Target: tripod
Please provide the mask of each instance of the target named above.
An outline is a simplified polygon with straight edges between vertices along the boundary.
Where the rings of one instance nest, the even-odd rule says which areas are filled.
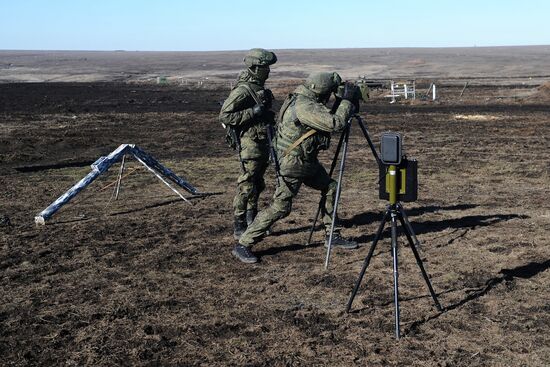
[[[368,254],[365,259],[358,278],[347,305],[346,312],[349,312],[361,282],[375,250],[376,246],[382,235],[386,223],[389,219],[391,222],[391,244],[393,263],[394,298],[395,314],[395,337],[399,340],[400,334],[400,318],[399,303],[398,280],[398,253],[397,230],[397,219],[401,224],[417,263],[438,311],[443,310],[438,300],[424,267],[417,249],[420,245],[406,214],[401,204],[397,200],[397,167],[393,165],[389,165],[388,176],[390,191],[390,202],[379,226]]]
[[[339,140],[329,173],[331,178],[341,152],[342,150],[342,157],[340,163],[340,167],[337,188],[332,216],[332,219],[325,263],[325,269],[328,269],[331,251],[333,235],[342,186],[342,180],[345,168],[345,165],[348,148],[348,144],[352,123],[355,120],[358,124],[377,162],[379,162],[380,159],[368,132],[361,117],[357,113],[349,118],[340,136]],[[312,224],[306,246],[310,244],[321,209],[325,204],[325,199],[323,196],[319,203],[317,211]]]

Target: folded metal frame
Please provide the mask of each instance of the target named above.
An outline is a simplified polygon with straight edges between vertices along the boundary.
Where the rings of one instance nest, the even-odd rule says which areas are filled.
[[[92,171],[83,178],[35,217],[35,223],[44,225],[46,221],[52,217],[61,207],[67,203],[113,165],[122,159],[126,155],[130,155],[143,165],[174,192],[183,200],[189,203],[188,198],[184,197],[172,184],[179,186],[191,194],[191,197],[202,197],[219,193],[201,193],[192,185],[187,181],[177,175],[172,171],[164,166],[153,157],[134,144],[122,144],[107,156],[103,156],[91,165]]]

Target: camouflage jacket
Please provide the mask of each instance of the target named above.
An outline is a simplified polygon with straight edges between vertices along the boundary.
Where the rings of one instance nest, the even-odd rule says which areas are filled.
[[[276,146],[278,153],[281,175],[291,177],[303,177],[313,174],[319,165],[317,156],[319,151],[329,147],[331,133],[341,131],[352,114],[353,110],[352,103],[346,100],[342,101],[334,113],[322,103],[317,101],[317,95],[304,86],[300,86],[287,98],[291,98],[290,103],[278,122],[276,142]],[[311,129],[317,131],[303,141],[295,148],[289,151],[292,144]]]
[[[264,89],[262,84],[253,78],[248,71],[244,70],[239,76],[237,84],[230,93],[228,97],[223,104],[219,117],[220,122],[233,128],[235,128],[240,137],[241,145],[241,157],[243,160],[252,159],[258,159],[267,156],[269,148],[266,133],[266,125],[270,119],[273,119],[273,115],[270,111],[258,117],[254,117],[252,110],[256,102],[247,89],[244,84],[248,85],[254,92],[258,92]]]

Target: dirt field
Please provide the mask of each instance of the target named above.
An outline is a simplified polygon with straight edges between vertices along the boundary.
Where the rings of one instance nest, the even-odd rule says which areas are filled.
[[[516,80],[520,77],[522,83],[530,84],[537,83],[542,79],[549,80],[550,74],[548,63],[550,56],[550,45],[536,46],[455,48],[399,48],[276,50],[278,61],[271,74],[272,83],[280,79],[305,78],[311,70],[324,71],[338,70],[344,78],[355,78],[360,75],[366,75],[372,78],[397,78],[401,77],[428,78],[467,78]],[[0,50],[0,82],[102,82],[107,81],[134,82],[153,81],[159,76],[165,76],[172,82],[192,83],[201,80],[206,82],[221,81],[232,81],[241,69],[244,51],[184,52],[94,51],[16,51]]]
[[[422,246],[422,258],[445,311],[436,311],[411,253],[400,236],[400,283],[403,338],[398,342],[393,337],[393,298],[390,246],[387,232],[377,249],[350,314],[343,311],[386,204],[377,198],[377,168],[359,128],[353,129],[340,211],[346,234],[362,244],[356,251],[334,251],[329,271],[323,269],[324,254],[321,231],[317,231],[314,245],[304,246],[318,199],[316,192],[303,188],[295,202],[292,214],[274,226],[274,233],[255,248],[262,262],[252,266],[241,264],[230,255],[233,241],[231,205],[238,165],[234,152],[227,148],[216,115],[228,91],[196,89],[180,86],[83,83],[79,84],[0,84],[0,317],[0,353],[3,365],[99,366],[132,365],[379,366],[395,365],[450,366],[547,366],[550,362],[550,250],[548,236],[550,228],[550,132],[548,88],[503,87],[497,90],[480,85],[468,88],[460,100],[461,86],[441,88],[441,100],[389,104],[377,90],[362,114],[376,143],[381,132],[392,130],[404,133],[407,154],[419,160],[419,201],[404,205]],[[44,227],[35,227],[33,217],[89,171],[89,164],[124,143],[136,143],[203,191],[223,191],[222,195],[196,200],[193,207],[181,201],[148,172],[131,162],[119,201],[109,200],[118,165],[65,207]],[[262,204],[266,206],[273,191],[273,172],[270,168]],[[292,85],[273,90],[280,103]],[[322,156],[327,165],[334,153],[328,152]]]

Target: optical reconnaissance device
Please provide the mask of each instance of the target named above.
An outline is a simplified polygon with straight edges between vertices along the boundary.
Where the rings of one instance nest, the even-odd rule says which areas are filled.
[[[403,151],[403,139],[400,133],[387,132],[382,135],[380,141],[379,184],[379,198],[383,200],[389,200],[391,204],[399,201],[404,202],[413,202],[417,200],[418,187],[417,172],[418,164],[416,160],[407,158]]]
[[[361,80],[354,82],[347,82],[340,85],[336,93],[335,92],[336,96],[342,96],[344,92],[345,84],[347,83],[353,85],[354,91],[354,96],[353,101],[361,101],[366,102],[370,97],[370,90],[366,82]]]
[[[358,278],[349,300],[346,311],[349,312],[361,282],[376,248],[377,243],[381,239],[386,223],[391,222],[391,250],[393,261],[393,272],[395,319],[395,338],[400,339],[400,313],[398,279],[398,259],[397,223],[400,222],[414,256],[436,307],[440,312],[442,309],[419,254],[420,243],[415,234],[400,201],[415,201],[417,197],[417,162],[413,160],[408,160],[403,152],[402,144],[403,140],[401,134],[390,132],[382,134],[380,141],[379,170],[380,184],[379,197],[389,202],[368,254],[365,259]]]

